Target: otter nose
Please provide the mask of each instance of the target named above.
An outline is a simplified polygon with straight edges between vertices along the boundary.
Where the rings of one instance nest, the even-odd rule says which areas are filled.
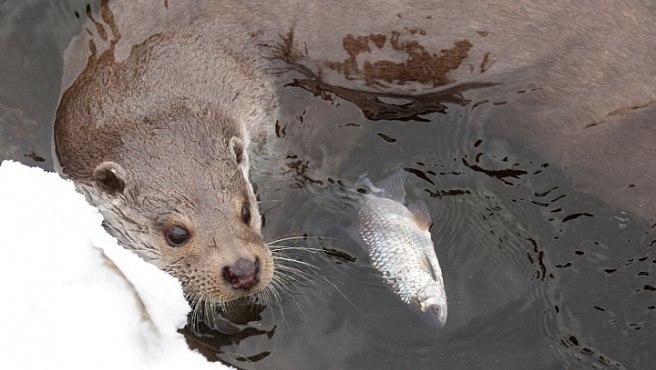
[[[239,258],[234,265],[224,267],[223,272],[224,277],[234,289],[248,289],[256,285],[259,280],[257,276],[258,274],[258,261],[256,260],[252,261],[244,258]]]

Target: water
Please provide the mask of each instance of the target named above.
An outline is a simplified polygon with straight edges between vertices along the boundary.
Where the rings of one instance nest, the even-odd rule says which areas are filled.
[[[290,235],[309,237],[284,241],[278,244],[320,249],[312,252],[289,250],[285,254],[313,266],[286,264],[304,270],[290,289],[295,293],[276,307],[263,307],[240,320],[245,324],[229,336],[200,326],[194,336],[190,327],[184,330],[190,343],[212,360],[221,360],[242,368],[324,369],[329,368],[419,368],[474,369],[649,368],[656,358],[652,349],[656,334],[656,233],[653,220],[648,224],[580,190],[560,163],[549,163],[520,141],[488,136],[471,121],[473,105],[446,93],[440,104],[415,104],[410,112],[396,109],[407,101],[382,100],[374,104],[364,92],[346,95],[328,86],[318,86],[291,72],[283,78],[278,144],[282,151],[271,167],[252,171],[265,219],[264,231],[267,241]],[[4,1],[0,8],[0,157],[51,170],[50,135],[59,93],[63,51],[81,26],[86,3],[79,1]],[[352,203],[340,196],[364,171],[375,179],[401,168],[411,173],[406,186],[409,200],[424,199],[434,219],[432,236],[444,275],[449,305],[449,320],[441,331],[429,327],[409,311],[387,287],[370,263],[355,230],[357,215]]]
[[[85,1],[53,1],[0,1],[0,90],[0,154],[3,159],[9,158],[30,165],[52,170],[52,158],[50,152],[51,128],[58,102],[63,64],[62,55],[72,37],[78,33],[83,22]]]

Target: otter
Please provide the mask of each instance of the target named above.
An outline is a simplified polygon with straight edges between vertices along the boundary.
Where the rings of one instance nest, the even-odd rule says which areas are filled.
[[[274,133],[280,87],[275,78],[284,68],[302,72],[346,100],[359,92],[369,94],[368,104],[379,98],[402,96],[438,106],[441,102],[471,106],[468,123],[499,139],[520,141],[544,158],[561,164],[580,187],[646,220],[655,215],[656,171],[648,159],[656,157],[656,130],[649,128],[656,115],[656,49],[645,47],[655,40],[649,28],[656,23],[656,9],[648,2],[637,0],[534,3],[502,0],[484,4],[474,1],[357,1],[311,2],[288,0],[259,3],[233,0],[211,1],[102,1],[97,15],[87,8],[88,24],[66,51],[62,93],[54,127],[54,146],[60,174],[70,178],[103,213],[107,229],[124,245],[180,279],[189,297],[222,303],[261,292],[270,284],[274,271],[273,260],[260,231],[258,207],[248,172],[255,147],[265,147]],[[376,116],[375,106],[361,107],[366,117]]]
[[[98,19],[88,10],[88,16],[95,33],[88,41],[89,54],[83,71],[62,95],[54,127],[54,140],[58,171],[73,180],[90,202],[99,208],[104,217],[104,226],[120,243],[180,280],[188,297],[193,302],[225,303],[262,292],[272,279],[274,269],[272,255],[261,235],[259,213],[252,185],[248,179],[249,157],[247,149],[255,128],[265,126],[267,96],[258,95],[264,75],[246,56],[230,55],[227,47],[220,44],[237,40],[220,40],[223,36],[206,32],[203,22],[195,22],[152,35],[144,42],[133,47],[129,56],[123,61],[117,60],[120,46],[131,28],[117,28],[117,15],[103,2]],[[79,58],[78,50],[71,50],[70,58]],[[217,55],[230,56],[218,61]]]

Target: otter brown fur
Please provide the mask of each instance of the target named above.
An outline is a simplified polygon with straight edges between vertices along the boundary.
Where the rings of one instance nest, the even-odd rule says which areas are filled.
[[[84,32],[72,42],[67,53],[62,96],[55,124],[55,143],[62,173],[73,178],[105,215],[108,229],[123,243],[181,279],[189,294],[223,301],[265,289],[273,271],[270,254],[260,234],[256,202],[248,179],[249,143],[263,144],[274,127],[276,102],[275,73],[281,61],[301,67],[338,89],[421,96],[427,92],[454,91],[453,98],[472,106],[470,123],[483,128],[489,136],[521,141],[547,159],[560,163],[579,186],[645,219],[653,217],[656,173],[651,161],[656,155],[656,130],[650,127],[656,114],[656,49],[652,48],[656,9],[647,1],[498,1],[482,4],[477,1],[359,1],[311,2],[288,0],[265,3],[241,1],[102,2],[100,15],[92,15]],[[259,283],[247,289],[233,288],[220,271],[244,261],[259,263]],[[173,224],[187,228],[192,236],[187,244],[177,248],[167,245],[165,234]],[[243,208],[250,210],[251,222],[242,222]]]
[[[113,21],[110,9],[104,3],[100,14],[106,23],[101,24],[89,13],[99,32],[99,44],[108,40],[107,50],[102,51],[90,41],[91,54],[83,71],[62,97],[55,124],[55,142],[60,171],[73,179],[91,202],[99,207],[105,218],[105,227],[124,245],[178,278],[190,299],[222,303],[262,291],[271,280],[274,268],[271,254],[261,235],[258,207],[248,176],[249,159],[246,149],[252,133],[246,122],[255,125],[262,115],[264,97],[246,92],[238,93],[237,87],[249,87],[246,81],[250,76],[259,85],[256,67],[245,59],[214,61],[216,49],[208,50],[207,44],[218,45],[217,36],[200,37],[202,23],[157,34],[132,49],[131,54],[121,63],[117,62],[115,51],[121,36]],[[192,68],[180,52],[184,49],[203,62]],[[239,86],[227,86],[230,72]],[[204,81],[203,91],[198,90],[197,81]],[[216,73],[206,73],[207,68],[216,68]]]

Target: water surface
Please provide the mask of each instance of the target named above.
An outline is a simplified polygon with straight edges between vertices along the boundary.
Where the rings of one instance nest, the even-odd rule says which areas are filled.
[[[284,255],[301,261],[284,263],[301,271],[287,270],[292,294],[246,318],[237,333],[225,334],[202,327],[185,329],[191,343],[211,359],[224,361],[242,368],[324,369],[329,368],[418,368],[475,369],[650,368],[656,359],[653,349],[656,336],[655,221],[641,220],[578,189],[566,169],[557,163],[549,163],[521,142],[488,136],[470,120],[474,107],[470,102],[434,97],[439,104],[420,107],[410,113],[397,110],[409,101],[388,99],[363,109],[366,93],[346,96],[323,85],[320,91],[296,72],[281,75],[281,116],[277,124],[279,156],[270,160],[267,168],[255,168],[253,174],[265,219],[264,232],[268,241],[287,236],[306,236],[276,243],[308,250],[286,250]],[[0,157],[51,170],[50,136],[59,94],[63,51],[82,24],[86,3],[81,1],[4,1],[0,6]],[[409,311],[387,287],[371,264],[356,232],[357,218],[353,203],[341,196],[365,171],[374,179],[403,168],[411,173],[406,188],[409,200],[423,199],[435,221],[431,232],[443,271],[449,304],[449,319],[441,331],[429,327]]]

